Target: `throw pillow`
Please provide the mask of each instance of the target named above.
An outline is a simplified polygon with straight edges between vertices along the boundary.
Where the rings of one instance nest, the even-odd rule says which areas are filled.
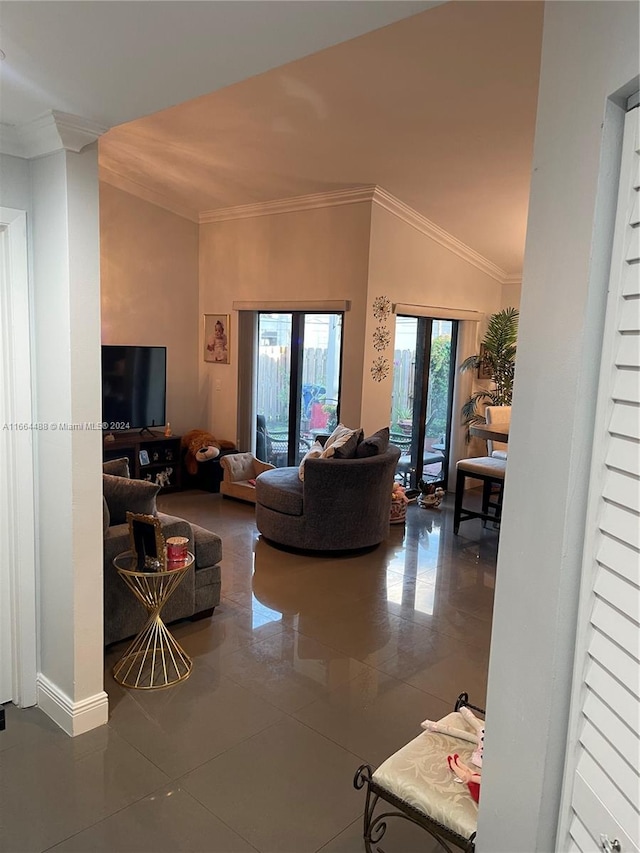
[[[347,439],[353,431],[341,423],[339,423],[328,438],[324,442],[324,449],[328,448],[336,443],[346,435]]]
[[[389,427],[384,427],[372,435],[363,439],[358,446],[356,450],[356,457],[360,459],[385,453],[389,445]]]
[[[353,435],[358,433],[358,430],[354,430],[347,427],[340,423],[334,430],[332,434],[327,438],[324,444],[325,453],[323,455],[328,458],[339,455],[337,451],[352,439]],[[357,446],[357,438],[356,443]]]
[[[357,430],[353,430],[349,436],[346,436],[345,440],[341,444],[337,442],[333,445],[335,458],[348,459],[355,458],[358,445],[362,441],[364,433],[362,429]]]
[[[108,474],[103,474],[103,493],[109,511],[111,525],[125,523],[127,511],[144,514],[157,515],[156,498],[161,486],[146,481],[126,478]]]
[[[304,482],[304,468],[306,460],[310,458],[317,458],[323,456],[324,449],[321,443],[316,440],[302,459],[299,466],[299,479]]]
[[[125,457],[114,459],[103,463],[103,473],[106,474],[128,478],[130,477],[129,464],[129,459]]]

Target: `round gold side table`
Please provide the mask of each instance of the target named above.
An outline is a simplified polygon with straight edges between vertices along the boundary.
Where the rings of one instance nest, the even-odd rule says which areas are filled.
[[[147,610],[148,618],[144,626],[113,669],[114,680],[125,686],[140,689],[158,689],[177,683],[189,677],[193,662],[180,646],[165,625],[160,616],[163,607],[182,581],[187,571],[194,561],[194,556],[190,551],[185,559],[167,564],[170,568],[164,571],[144,572],[137,570],[137,555],[130,551],[119,554],[112,562],[123,580]]]

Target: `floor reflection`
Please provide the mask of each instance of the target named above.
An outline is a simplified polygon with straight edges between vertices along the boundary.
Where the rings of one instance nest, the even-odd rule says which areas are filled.
[[[375,766],[420,732],[420,721],[444,717],[462,689],[481,707],[485,702],[498,533],[472,520],[462,525],[460,537],[452,535],[452,508],[448,500],[437,511],[409,505],[406,526],[393,527],[386,542],[370,553],[339,557],[291,554],[269,546],[256,532],[254,507],[196,491],[163,495],[158,499],[159,510],[193,521],[218,533],[223,539],[222,598],[211,619],[173,624],[171,630],[195,663],[190,679],[165,690],[140,693],[120,687],[109,672],[126,644],[114,645],[105,658],[105,685],[110,701],[109,725],[70,740],[38,709],[7,708],[7,729],[0,734],[0,752],[6,777],[3,840],[10,850],[111,851],[181,850],[243,853],[282,850],[363,850],[359,830],[364,798],[352,786],[353,773],[363,760]],[[393,848],[411,853],[423,848],[400,842]]]

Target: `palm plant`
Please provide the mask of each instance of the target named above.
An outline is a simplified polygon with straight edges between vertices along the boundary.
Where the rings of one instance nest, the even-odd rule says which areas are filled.
[[[473,393],[463,406],[461,412],[464,425],[469,426],[476,423],[484,423],[485,417],[478,409],[478,404],[484,402],[492,406],[511,406],[514,380],[519,311],[514,308],[508,308],[491,315],[486,333],[482,342],[481,354],[471,355],[460,365],[460,371],[464,372],[482,367],[484,375],[493,382],[494,387],[489,390],[480,390]]]

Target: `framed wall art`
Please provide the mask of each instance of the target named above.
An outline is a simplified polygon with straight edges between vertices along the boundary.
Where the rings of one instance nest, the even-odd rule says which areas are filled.
[[[227,314],[204,314],[204,358],[205,362],[224,364],[230,364],[229,343],[229,326],[230,316]]]

